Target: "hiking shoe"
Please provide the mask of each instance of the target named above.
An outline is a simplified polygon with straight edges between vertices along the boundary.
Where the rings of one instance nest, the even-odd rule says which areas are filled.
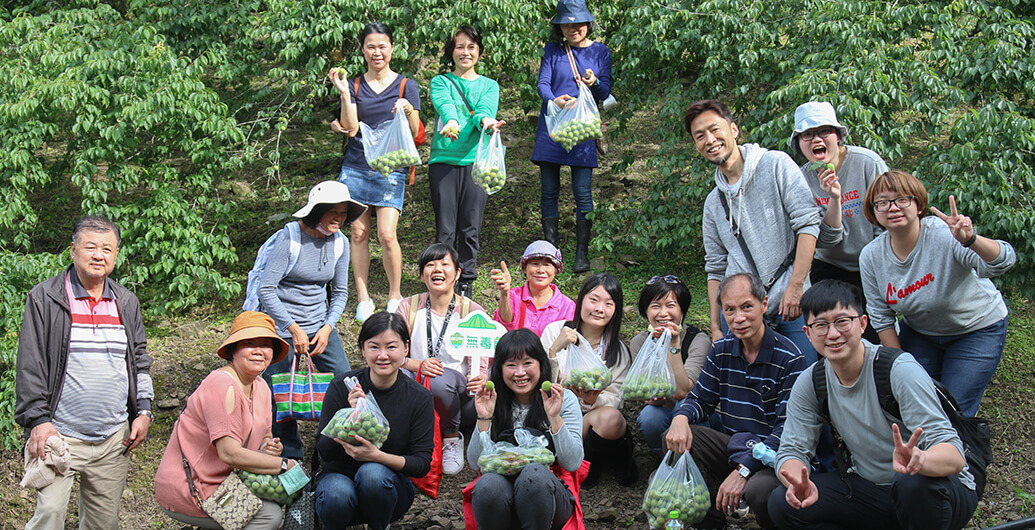
[[[449,475],[454,475],[458,473],[463,469],[464,463],[463,459],[464,439],[462,434],[456,438],[443,438],[442,457],[443,473]]]
[[[360,302],[357,307],[355,319],[361,323],[362,323],[375,312],[376,308],[372,300],[366,300]]]
[[[402,301],[402,297],[398,299],[391,299],[387,301],[386,308],[386,312],[395,313],[398,307]]]
[[[473,290],[472,281],[462,280],[456,283],[454,289],[455,293],[467,298],[472,299],[473,297]]]

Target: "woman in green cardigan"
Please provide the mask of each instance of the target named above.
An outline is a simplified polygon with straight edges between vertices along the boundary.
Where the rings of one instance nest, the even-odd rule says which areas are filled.
[[[482,219],[488,194],[472,180],[472,170],[482,129],[490,128],[495,131],[506,122],[495,120],[499,98],[499,85],[493,80],[477,74],[476,65],[484,50],[481,33],[469,26],[460,26],[444,47],[443,60],[453,71],[431,79],[430,97],[438,118],[431,144],[429,175],[432,203],[436,219],[436,241],[455,247],[459,254],[461,275],[456,285],[456,292],[470,298],[472,293],[471,285],[477,276],[477,257]]]

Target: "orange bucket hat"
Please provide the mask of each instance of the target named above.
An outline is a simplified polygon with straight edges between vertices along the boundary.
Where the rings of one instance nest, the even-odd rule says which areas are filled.
[[[264,313],[255,311],[244,311],[234,319],[229,337],[225,339],[216,352],[218,356],[227,360],[231,360],[228,349],[238,342],[247,339],[268,337],[273,339],[274,356],[270,364],[275,363],[283,359],[288,353],[289,345],[275,333],[274,319]]]

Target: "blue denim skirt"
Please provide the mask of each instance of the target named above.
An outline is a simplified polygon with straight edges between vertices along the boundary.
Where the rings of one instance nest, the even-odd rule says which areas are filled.
[[[370,170],[357,169],[343,165],[338,180],[348,187],[351,198],[360,203],[373,207],[392,207],[401,212],[403,206],[408,167],[406,172],[398,171],[393,172],[386,177],[380,173]]]

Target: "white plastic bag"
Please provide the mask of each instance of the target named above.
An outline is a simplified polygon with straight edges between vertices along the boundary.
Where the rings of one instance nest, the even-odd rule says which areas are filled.
[[[672,397],[675,392],[675,380],[671,365],[668,360],[668,347],[671,340],[671,333],[666,328],[658,338],[654,339],[648,335],[630,368],[622,384],[622,399],[629,401],[644,401],[656,398]]]
[[[602,391],[612,382],[613,377],[611,372],[603,361],[591,347],[589,341],[579,334],[578,343],[569,345],[563,362],[559,367],[561,381],[564,386],[585,391]]]
[[[415,145],[408,121],[404,112],[397,110],[391,120],[385,122],[373,129],[363,122],[359,124],[362,136],[365,159],[368,165],[374,170],[386,177],[394,170],[420,164],[420,157]]]
[[[516,444],[506,441],[492,442],[488,430],[480,432],[482,447],[482,451],[477,462],[480,470],[484,473],[495,473],[506,476],[516,476],[526,465],[538,463],[548,466],[552,465],[555,459],[553,452],[548,448],[549,442],[545,435],[536,435],[525,429],[518,428],[513,431]]]
[[[505,154],[506,148],[503,144],[498,130],[494,131],[486,142],[485,135],[487,129],[483,129],[480,136],[475,160],[472,173],[473,181],[491,195],[501,190],[506,181]]]
[[[671,510],[678,510],[683,523],[687,525],[693,525],[704,519],[710,505],[710,493],[699,470],[689,452],[678,454],[668,451],[651,480],[645,493],[642,507],[647,516],[650,527],[656,529],[662,528]]]
[[[584,83],[578,82],[579,94],[575,101],[561,108],[552,100],[548,102],[546,121],[548,131],[552,140],[560,144],[565,150],[570,151],[574,146],[587,140],[603,138],[599,111],[591,91]]]
[[[379,449],[387,439],[390,432],[390,424],[372,395],[368,394],[364,397],[359,399],[355,407],[339,409],[321,432],[326,437],[339,439],[353,445],[360,445],[354,437],[358,435],[370,442]],[[351,391],[358,383],[353,376],[343,381],[347,390]]]

